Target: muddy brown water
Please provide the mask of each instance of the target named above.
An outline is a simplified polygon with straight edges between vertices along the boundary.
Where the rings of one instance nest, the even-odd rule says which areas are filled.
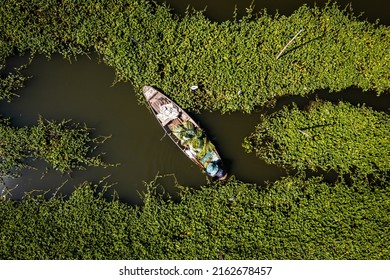
[[[19,126],[36,124],[39,115],[51,120],[70,119],[75,122],[86,123],[88,127],[94,128],[93,136],[112,135],[112,137],[99,147],[98,152],[105,152],[103,159],[108,162],[121,164],[117,167],[103,168],[88,168],[83,171],[75,171],[70,175],[63,175],[51,170],[41,179],[47,165],[42,162],[34,162],[35,169],[23,170],[20,178],[16,179],[5,178],[5,184],[0,186],[0,191],[6,187],[12,190],[12,197],[19,200],[26,191],[41,190],[54,190],[62,185],[61,193],[70,194],[76,185],[84,181],[97,182],[108,176],[106,182],[114,184],[110,191],[115,190],[121,199],[135,205],[141,202],[139,193],[145,190],[144,181],[149,182],[158,174],[167,176],[159,181],[173,187],[175,179],[181,184],[195,188],[206,183],[206,177],[175,145],[168,137],[164,137],[164,132],[146,106],[137,103],[133,87],[130,83],[118,83],[112,86],[114,79],[114,70],[98,61],[96,56],[89,57],[84,56],[71,63],[55,54],[50,61],[39,55],[24,73],[34,76],[19,93],[21,97],[15,99],[12,103],[0,102],[0,112],[5,117],[11,117],[13,124]],[[241,146],[244,137],[250,134],[259,120],[259,113],[248,114],[236,113],[221,115],[217,113],[204,112],[200,114],[190,113],[203,128],[216,145],[230,173],[237,178],[246,182],[262,184],[266,181],[276,180],[286,173],[278,167],[264,163],[252,154],[246,154]],[[378,110],[387,111],[390,101],[388,96],[377,97],[374,93],[363,93],[358,89],[350,89],[341,93],[329,93],[325,91],[319,91],[308,98],[294,97],[286,97],[279,100],[274,111],[294,101],[302,106],[317,96],[334,101],[342,99],[355,104],[364,103]],[[196,9],[203,9],[207,5],[206,15],[213,20],[221,21],[230,19],[236,4],[240,16],[252,1],[192,1]],[[297,1],[286,6],[285,1],[272,1],[272,5],[263,5],[261,1],[254,1],[257,10],[266,7],[271,11],[277,9],[280,13],[289,14],[306,1]],[[378,11],[367,4],[362,8],[354,4],[355,10],[364,10],[368,19],[373,21],[380,16],[382,23],[389,19]],[[167,1],[179,15],[184,13],[189,1]],[[22,64],[25,58],[15,57],[8,60],[8,68]],[[167,191],[174,195],[177,189],[170,186]]]

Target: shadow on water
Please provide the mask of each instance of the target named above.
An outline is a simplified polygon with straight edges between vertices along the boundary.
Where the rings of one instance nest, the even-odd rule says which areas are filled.
[[[238,179],[250,183],[262,184],[266,181],[273,181],[286,174],[283,170],[273,165],[270,165],[259,159],[253,153],[249,154],[245,152],[242,146],[243,139],[253,131],[255,126],[260,120],[258,114],[245,114],[237,112],[229,114],[221,115],[218,113],[204,112],[201,114],[193,114],[194,119],[199,122],[215,145],[222,156],[229,173],[234,175]]]
[[[237,9],[237,14],[238,18],[246,15],[246,10],[252,3],[254,7],[253,13],[261,12],[265,8],[269,14],[273,15],[277,12],[280,14],[288,16],[292,14],[297,9],[303,5],[306,4],[311,7],[315,5],[322,8],[330,0],[297,0],[293,1],[277,0],[270,1],[258,0],[212,0],[189,0],[185,1],[181,0],[157,0],[158,3],[167,3],[174,11],[176,13],[183,16],[185,13],[188,6],[195,8],[197,10],[205,10],[205,15],[209,18],[214,21],[220,22],[233,19],[234,10]],[[343,8],[352,2],[353,13],[357,16],[361,14],[361,19],[371,22],[375,22],[379,18],[381,24],[388,25],[390,24],[390,18],[388,15],[388,11],[390,6],[390,2],[386,0],[365,1],[355,0],[340,0],[332,2],[337,2],[339,6]]]
[[[351,104],[356,106],[365,104],[365,106],[370,107],[378,111],[389,113],[390,95],[387,93],[382,93],[379,97],[377,93],[372,91],[362,92],[362,90],[357,88],[349,88],[340,92],[330,92],[327,90],[318,90],[306,97],[298,96],[285,96],[279,99],[278,100],[275,107],[271,109],[265,109],[267,113],[271,113],[279,110],[283,108],[283,106],[289,105],[295,103],[299,108],[304,109],[314,100],[325,100],[330,101],[336,103],[340,101],[347,102]]]

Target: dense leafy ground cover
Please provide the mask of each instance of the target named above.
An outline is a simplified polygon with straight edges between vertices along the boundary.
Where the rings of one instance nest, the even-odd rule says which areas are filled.
[[[305,95],[322,88],[338,91],[353,86],[377,91],[379,94],[389,89],[389,45],[390,29],[386,26],[361,21],[332,3],[323,8],[303,6],[289,16],[272,16],[264,12],[253,16],[249,8],[247,17],[221,23],[211,22],[200,12],[188,12],[182,19],[172,15],[167,7],[140,0],[124,0],[119,2],[111,0],[93,1],[28,1],[6,0],[0,7],[0,61],[14,53],[42,53],[48,55],[59,52],[68,57],[94,51],[100,54],[105,62],[115,68],[118,80],[131,80],[137,89],[147,84],[156,86],[168,93],[184,108],[218,110],[222,112],[237,111],[250,112],[255,106],[268,104],[278,97],[286,95]],[[304,30],[278,60],[276,55],[300,29]],[[194,92],[189,89],[191,85],[200,85],[200,90]]]
[[[58,195],[48,200],[41,197],[28,197],[22,201],[3,200],[0,204],[0,257],[6,259],[191,259],[386,259],[390,258],[389,243],[389,233],[390,188],[360,183],[349,186],[343,183],[327,184],[316,178],[289,177],[263,187],[247,184],[231,179],[226,183],[208,185],[197,191],[184,191],[180,204],[164,199],[156,195],[154,182],[150,184],[149,192],[145,196],[143,207],[130,206],[117,200],[108,201],[100,192],[95,192],[95,187],[85,184],[76,189],[68,200]]]
[[[301,170],[310,169],[314,170],[321,169],[327,171],[333,170],[341,174],[350,173],[354,171],[362,175],[388,173],[390,169],[390,140],[389,136],[390,126],[390,119],[388,114],[383,112],[377,112],[365,106],[356,107],[346,103],[333,104],[330,102],[316,101],[311,103],[305,110],[300,110],[297,106],[287,107],[268,116],[263,115],[260,122],[251,136],[246,138],[243,145],[248,152],[254,151],[259,157],[270,163]]]
[[[49,199],[43,196],[27,197],[19,202],[2,197],[0,205],[0,259],[265,259],[386,259],[390,258],[389,221],[390,200],[388,179],[389,157],[388,116],[363,106],[356,107],[343,103],[315,102],[305,111],[292,107],[262,118],[254,133],[243,144],[269,162],[301,170],[311,169],[336,170],[342,174],[335,183],[326,183],[322,178],[294,175],[260,187],[231,179],[224,183],[211,183],[196,191],[183,190],[180,203],[162,199],[155,191],[155,182],[150,183],[150,190],[145,196],[143,206],[130,206],[115,199],[110,201],[94,186],[84,183],[68,198],[57,195]],[[332,4],[323,8],[303,6],[290,16],[272,16],[264,12],[254,16],[249,8],[247,17],[221,23],[210,22],[201,12],[190,11],[182,18],[178,18],[166,7],[143,0],[57,1],[2,0],[0,4],[0,64],[4,65],[7,57],[20,53],[46,54],[60,53],[70,59],[89,52],[97,52],[107,64],[114,67],[118,80],[131,80],[138,90],[145,84],[157,86],[185,108],[214,110],[251,112],[256,106],[273,104],[276,98],[287,95],[305,95],[321,88],[337,91],[353,86],[381,94],[389,89],[389,27],[361,21]],[[1,176],[22,167],[21,161],[27,157],[42,158],[62,172],[88,165],[103,165],[99,157],[89,157],[90,145],[93,141],[85,127],[40,120],[36,126],[17,128],[4,119],[0,123],[0,160]],[[28,78],[16,71],[12,74],[2,73],[0,81],[0,100],[10,100]],[[275,56],[300,29],[304,30],[278,60]],[[199,90],[191,92],[190,85],[199,85]]]

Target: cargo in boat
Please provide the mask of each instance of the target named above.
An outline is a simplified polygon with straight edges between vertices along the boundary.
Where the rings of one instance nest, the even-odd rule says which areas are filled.
[[[222,160],[215,147],[207,137],[202,129],[187,113],[168,97],[156,89],[150,86],[144,86],[143,92],[151,110],[160,124],[167,134],[185,154],[209,176],[214,179],[223,180],[227,178],[227,173],[222,162]]]

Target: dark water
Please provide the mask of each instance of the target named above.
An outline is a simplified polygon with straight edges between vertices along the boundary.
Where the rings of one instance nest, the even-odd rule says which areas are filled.
[[[301,6],[305,4],[312,6],[316,5],[322,8],[329,0],[292,0],[294,1],[288,0],[194,0],[190,1],[186,0],[157,0],[158,3],[167,3],[177,14],[184,15],[186,10],[189,5],[197,10],[205,10],[205,15],[212,20],[219,22],[232,19],[234,10],[237,9],[238,17],[246,15],[246,8],[253,4],[255,13],[267,8],[267,13],[274,15],[276,11],[280,14],[288,16]],[[363,0],[340,0],[332,2],[337,2],[342,8],[351,3],[355,15],[363,14],[361,18],[373,22],[380,18],[380,24],[389,25],[390,21],[389,11],[390,5],[390,1],[386,0],[373,0],[369,1]]]
[[[66,182],[61,191],[68,194],[76,184],[86,180],[97,182],[104,177],[111,175],[107,182],[117,184],[112,188],[117,191],[122,199],[134,203],[140,202],[138,192],[145,189],[143,181],[152,181],[157,174],[175,174],[177,181],[181,184],[193,187],[206,183],[206,178],[194,164],[182,154],[168,137],[164,137],[164,132],[146,106],[137,103],[132,85],[128,83],[119,83],[113,86],[114,70],[100,63],[97,58],[79,57],[77,62],[70,63],[59,56],[55,56],[49,61],[43,57],[37,57],[25,72],[33,77],[19,93],[21,97],[10,103],[0,102],[0,111],[4,117],[11,117],[13,124],[19,126],[36,124],[39,115],[51,120],[70,119],[75,122],[85,123],[95,129],[94,136],[105,135],[112,135],[111,139],[102,144],[98,151],[107,153],[102,157],[108,162],[119,163],[119,167],[101,168],[89,168],[85,171],[77,171],[68,176],[62,176],[57,172],[51,171],[41,179],[42,174],[46,166],[42,161],[34,164],[39,170],[23,170],[21,178],[5,180],[8,188],[18,187],[11,192],[15,198],[23,197],[24,192],[36,189],[54,189]],[[244,137],[249,135],[258,119],[257,115],[234,114],[221,116],[217,113],[193,114],[193,116],[204,128],[217,146],[232,174],[243,180],[260,183],[278,178],[283,173],[276,167],[267,165],[256,159],[254,155],[244,153],[241,144]],[[10,66],[20,64],[23,58],[15,58],[9,61]],[[175,178],[171,176],[164,179],[170,184],[174,183]]]
[[[195,165],[180,152],[167,136],[162,139],[164,132],[146,106],[137,103],[132,85],[128,83],[119,83],[113,86],[114,70],[98,62],[98,58],[79,57],[77,62],[70,63],[59,56],[54,56],[51,61],[38,56],[24,73],[34,76],[24,89],[18,93],[22,96],[11,103],[0,102],[0,113],[6,117],[11,117],[14,125],[31,125],[36,123],[39,115],[53,120],[70,119],[76,122],[86,123],[88,127],[95,128],[94,135],[112,135],[111,139],[101,145],[98,151],[107,153],[102,157],[107,161],[113,163],[120,163],[119,167],[105,168],[89,168],[84,171],[75,171],[70,176],[51,171],[41,179],[42,174],[47,166],[42,162],[34,163],[38,170],[23,170],[22,177],[15,179],[5,179],[5,185],[11,189],[17,186],[12,192],[14,198],[21,198],[25,191],[55,189],[63,184],[61,191],[66,194],[70,193],[77,184],[85,180],[97,182],[108,175],[107,183],[116,183],[111,189],[118,192],[121,199],[130,203],[140,203],[139,193],[146,189],[142,181],[152,181],[157,174],[176,174],[162,179],[169,185],[173,185],[176,177],[178,183],[195,188],[206,182],[206,178]],[[261,184],[265,181],[274,181],[285,173],[277,167],[268,165],[251,154],[246,154],[241,146],[244,137],[251,133],[259,119],[259,113],[247,114],[235,113],[228,115],[204,112],[193,116],[201,125],[216,145],[228,168],[230,174],[243,181]],[[309,98],[289,97],[279,100],[273,111],[279,109],[284,105],[295,102],[302,106],[317,96],[335,101],[342,99],[355,104],[364,103],[378,110],[386,111],[390,100],[388,96],[376,97],[374,93],[363,93],[357,89],[351,89],[342,93],[330,94],[325,91],[319,91]],[[240,15],[252,1],[192,1],[195,8],[202,9],[207,5],[206,15],[215,20],[220,21],[230,19],[236,4]],[[265,7],[271,12],[278,8],[280,13],[289,14],[306,1],[288,1],[293,3],[287,5],[282,1],[254,1],[257,11]],[[383,7],[377,5],[372,1],[361,8],[372,22],[380,16],[383,24],[387,19]],[[179,13],[184,13],[189,1],[166,1]],[[8,66],[13,67],[22,64],[24,58],[17,57],[8,60]],[[355,10],[359,10],[361,6],[354,4]],[[175,193],[173,186],[168,192]],[[360,3],[364,1],[354,1]]]

